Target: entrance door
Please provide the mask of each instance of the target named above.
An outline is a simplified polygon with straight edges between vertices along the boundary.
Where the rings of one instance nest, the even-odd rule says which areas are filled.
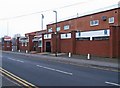
[[[46,52],[51,52],[51,43],[50,42],[46,42]]]

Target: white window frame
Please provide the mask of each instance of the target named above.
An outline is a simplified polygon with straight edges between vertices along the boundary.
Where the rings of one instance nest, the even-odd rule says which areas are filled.
[[[70,25],[65,25],[64,28],[64,30],[66,30],[70,29]]]
[[[99,25],[99,20],[91,20],[90,22],[90,26],[95,26]]]
[[[110,17],[109,19],[109,23],[114,23],[114,17]]]

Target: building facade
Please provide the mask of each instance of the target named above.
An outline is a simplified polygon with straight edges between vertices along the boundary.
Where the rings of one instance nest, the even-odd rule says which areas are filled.
[[[95,13],[74,18],[58,22],[57,23],[57,29],[56,27],[56,23],[48,24],[47,26],[47,30],[34,32],[25,34],[25,37],[17,39],[17,46],[18,44],[17,50],[31,52],[31,51],[42,52],[61,53],[69,53],[81,55],[85,55],[90,54],[93,56],[107,57],[114,58],[119,58],[120,56],[120,8],[115,8],[113,9],[112,9]]]
[[[47,33],[43,35],[43,47],[42,47],[45,52],[53,52],[51,53],[59,52],[76,54],[85,55],[90,54],[94,56],[109,57],[113,58],[114,57],[120,57],[120,8],[115,8],[113,9],[96,13],[83,16],[76,18],[70,19],[63,21],[57,23],[57,29],[56,27],[56,23],[50,24],[47,25]]]
[[[17,50],[20,52],[27,52],[25,53],[33,51],[39,52],[42,52],[41,43],[42,45],[42,39],[41,41],[42,37],[42,33],[45,33],[47,31],[45,30],[41,30],[43,31],[39,31],[28,33],[26,33],[24,37],[18,37],[17,40]]]
[[[7,51],[12,51],[12,38],[9,36],[4,36],[2,39],[2,50]]]

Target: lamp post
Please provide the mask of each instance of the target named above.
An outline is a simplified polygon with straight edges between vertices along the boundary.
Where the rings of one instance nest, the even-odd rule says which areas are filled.
[[[57,30],[57,11],[52,11],[54,12],[56,17],[55,16],[56,24],[56,32],[55,30],[56,38],[56,49],[55,56],[57,57],[58,50],[57,49],[57,33],[58,35]]]
[[[41,28],[43,31],[43,22],[44,16],[45,15],[41,14],[42,17],[41,22]]]

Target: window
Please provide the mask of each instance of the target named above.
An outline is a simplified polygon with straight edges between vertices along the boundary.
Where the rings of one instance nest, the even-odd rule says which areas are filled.
[[[69,25],[65,25],[64,28],[64,30],[68,30],[69,29]]]
[[[110,17],[112,18],[109,18],[109,23],[114,23],[114,17]]]
[[[57,31],[60,31],[60,27],[57,27]]]
[[[90,21],[90,26],[95,26],[99,25],[99,20],[92,20],[94,21]]]
[[[52,32],[52,28],[50,28],[49,30],[48,28],[48,32]]]
[[[38,43],[38,47],[42,47],[42,41],[39,41]]]

